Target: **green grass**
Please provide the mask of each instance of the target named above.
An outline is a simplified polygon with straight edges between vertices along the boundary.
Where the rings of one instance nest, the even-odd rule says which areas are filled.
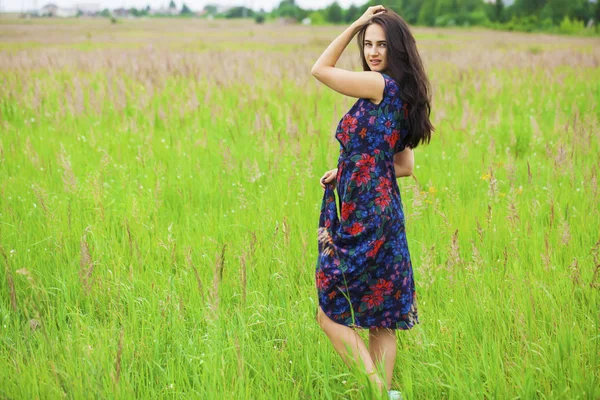
[[[195,21],[128,25],[129,35],[114,34],[114,48],[85,48],[89,26],[70,24],[71,38],[46,21],[22,39],[13,30],[17,25],[1,24],[0,32],[15,41],[0,50],[6,56],[0,64],[0,271],[0,398],[105,398],[368,399],[365,377],[347,369],[314,319],[317,299],[314,280],[317,252],[317,226],[322,194],[318,181],[323,172],[336,166],[338,145],[333,136],[335,125],[353,101],[319,85],[308,71],[337,29],[269,27],[252,38],[257,48],[234,42],[228,26],[207,55],[186,52],[186,37],[167,36],[170,44],[148,49],[146,41],[161,41],[164,29],[214,30]],[[420,32],[444,43],[424,47],[423,54],[434,89],[433,118],[436,130],[430,145],[415,149],[415,178],[399,179],[415,276],[420,324],[410,331],[399,332],[394,385],[409,399],[597,399],[600,395],[599,301],[600,297],[599,131],[600,54],[588,39],[565,38],[553,49],[532,35],[510,34],[507,49],[495,48],[497,32],[475,32],[467,45],[464,31]],[[308,48],[287,53],[276,51],[294,42],[289,29],[311,32],[302,36]],[[339,62],[342,67],[355,68],[357,51],[352,53]],[[59,51],[30,43],[61,43]]]

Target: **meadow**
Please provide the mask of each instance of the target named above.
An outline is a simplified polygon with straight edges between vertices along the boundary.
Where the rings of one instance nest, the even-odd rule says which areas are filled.
[[[314,274],[317,257],[317,225],[323,193],[318,181],[325,171],[336,167],[339,145],[334,136],[335,125],[355,100],[333,92],[311,77],[310,66],[344,27],[256,25],[251,21],[153,20],[3,20],[0,28],[0,399],[114,398],[287,399],[367,399],[366,380],[344,364],[314,319],[317,302]],[[462,29],[450,30],[415,28],[414,33],[432,83],[434,135],[430,144],[416,148],[414,177],[399,178],[415,278],[420,323],[410,331],[399,331],[394,385],[408,399],[599,399],[600,391],[600,39]],[[337,66],[359,70],[357,44],[353,41]]]

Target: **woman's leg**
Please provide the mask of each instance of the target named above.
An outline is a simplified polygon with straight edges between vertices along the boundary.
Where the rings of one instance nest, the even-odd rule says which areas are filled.
[[[332,343],[335,349],[349,367],[358,362],[353,358],[354,354],[359,356],[369,377],[377,389],[381,391],[386,390],[384,382],[378,374],[372,359],[364,342],[357,333],[351,328],[333,321],[325,314],[319,305],[317,312],[317,321]],[[346,345],[348,346],[351,354],[348,353]]]
[[[385,373],[385,378],[388,391],[391,387],[393,370],[394,368],[396,356],[396,335],[394,330],[383,328],[378,328],[369,330],[369,353],[376,366],[383,360]]]

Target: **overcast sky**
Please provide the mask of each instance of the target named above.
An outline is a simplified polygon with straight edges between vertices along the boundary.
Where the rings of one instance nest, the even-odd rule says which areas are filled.
[[[128,8],[133,7],[139,8],[148,5],[152,8],[159,8],[162,6],[168,6],[170,0],[61,0],[0,0],[0,10],[5,11],[20,11],[34,9],[38,9],[49,3],[53,3],[61,7],[73,7],[78,4],[98,4],[102,9],[107,8],[112,9],[120,7]],[[179,9],[184,1],[192,10],[197,11],[202,10],[206,4],[241,5],[257,10],[263,8],[268,11],[277,6],[281,0],[217,0],[213,1],[207,0],[174,0]],[[313,9],[322,8],[326,5],[333,3],[333,0],[296,0],[296,4],[305,9]],[[345,8],[352,4],[361,5],[367,2],[365,0],[338,0],[338,3]]]

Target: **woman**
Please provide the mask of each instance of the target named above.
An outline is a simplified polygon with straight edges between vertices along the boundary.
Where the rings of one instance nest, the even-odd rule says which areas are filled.
[[[430,93],[429,84],[413,37],[405,21],[394,12],[381,6],[373,6],[329,45],[313,66],[311,74],[334,91],[359,99],[340,121],[335,135],[340,144],[338,168],[325,173],[320,182],[325,191],[322,204],[319,225],[319,254],[316,271],[316,283],[319,299],[317,320],[346,364],[360,360],[376,387],[394,399],[402,398],[399,391],[390,390],[396,354],[396,330],[408,330],[418,323],[415,288],[411,261],[405,232],[403,208],[396,177],[411,175],[414,162],[413,149],[420,143],[428,143],[434,129],[430,121]],[[334,67],[341,54],[356,33],[364,71],[358,72],[348,71]],[[369,328],[369,348],[354,329]],[[334,189],[338,191],[340,214],[338,218]],[[379,376],[376,368],[382,365],[384,377]]]

